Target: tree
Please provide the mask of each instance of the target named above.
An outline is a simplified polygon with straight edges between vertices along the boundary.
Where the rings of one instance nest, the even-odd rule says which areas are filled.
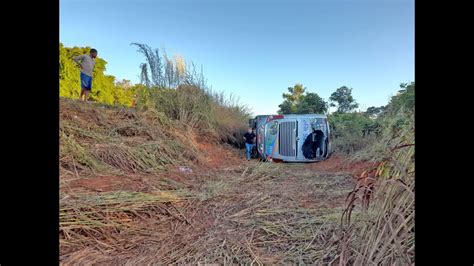
[[[115,77],[110,75],[105,75],[106,67],[107,62],[104,60],[96,57],[96,61],[93,72],[93,88],[91,94],[91,99],[98,102],[109,104],[111,105],[115,103],[114,99],[115,99],[114,95],[115,83]]]
[[[289,93],[283,93],[282,97],[286,100],[279,106],[283,106],[284,110],[280,108],[279,113],[295,113],[297,109],[297,105],[302,97],[306,90],[306,88],[304,88],[302,84],[297,83],[292,87],[288,87],[287,89]]]
[[[410,84],[404,83],[400,84],[401,91],[400,89],[397,94],[391,98],[389,105],[388,103],[387,111],[393,114],[400,110],[402,110],[406,112],[413,112],[415,107],[415,84],[416,83],[412,82]]]
[[[379,116],[385,110],[385,106],[375,107],[373,106],[366,109],[365,113],[368,117],[375,118]]]
[[[123,79],[120,81],[116,81],[115,85],[118,87],[123,87],[121,88],[127,89],[131,88],[133,85],[130,80]]]
[[[297,105],[296,109],[296,113],[301,114],[305,113],[312,114],[322,114],[327,112],[327,104],[318,94],[314,93],[306,93],[308,94],[304,95],[300,98],[300,102]]]
[[[355,102],[355,100],[351,94],[352,92],[352,88],[349,88],[345,86],[343,86],[339,88],[332,94],[331,95],[329,99],[331,102],[330,106],[333,107],[337,106],[337,112],[342,113],[346,113],[350,112],[358,107],[358,103]]]
[[[297,83],[294,87],[288,87],[288,91],[291,93],[283,93],[283,98],[288,100],[292,103],[295,104],[299,102],[299,100],[305,92],[306,91],[306,87],[305,89],[302,84]]]
[[[281,114],[292,114],[296,113],[300,114],[305,113],[326,113],[327,111],[328,105],[318,94],[314,93],[306,93],[306,88],[301,84],[297,83],[295,86],[287,88],[289,93],[283,93],[284,102],[279,105],[280,110],[279,108],[278,113]]]
[[[291,107],[292,109],[292,103],[288,100],[283,100],[285,101],[281,104],[279,106],[280,110],[279,108],[278,114],[291,114],[292,112]]]

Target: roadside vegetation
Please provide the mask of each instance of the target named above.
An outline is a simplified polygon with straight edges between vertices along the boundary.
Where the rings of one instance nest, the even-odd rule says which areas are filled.
[[[125,261],[132,264],[163,263],[210,263],[287,264],[402,265],[414,263],[414,173],[415,125],[414,82],[403,84],[387,105],[360,111],[351,89],[345,86],[336,89],[327,101],[298,83],[284,94],[279,113],[326,113],[331,126],[335,154],[327,160],[316,164],[295,165],[255,162],[244,163],[242,150],[238,149],[250,115],[249,109],[235,98],[210,90],[201,68],[179,55],[170,55],[143,44],[133,43],[145,62],[140,66],[141,80],[137,85],[105,74],[106,60],[97,59],[91,104],[79,102],[79,71],[70,58],[88,51],[89,47],[65,47],[60,43],[60,237],[61,264],[96,263],[121,264]],[[335,112],[328,114],[329,107],[337,108]]]

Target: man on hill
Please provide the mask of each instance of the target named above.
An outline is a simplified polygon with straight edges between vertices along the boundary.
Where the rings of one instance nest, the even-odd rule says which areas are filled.
[[[251,156],[251,154],[255,141],[256,135],[253,131],[251,127],[250,129],[249,127],[248,132],[247,131],[244,135],[246,151],[246,155],[247,161],[249,161]]]
[[[83,54],[85,55],[80,55],[73,58],[74,61],[79,64],[79,65],[81,69],[80,77],[81,81],[81,93],[80,98],[84,97],[84,101],[88,101],[87,100],[92,87],[92,75],[95,63],[95,60],[94,60],[97,56],[97,50],[95,49],[91,49],[89,55]]]

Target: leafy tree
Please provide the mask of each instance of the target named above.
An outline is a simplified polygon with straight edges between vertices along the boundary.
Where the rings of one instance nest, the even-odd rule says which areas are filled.
[[[378,156],[386,153],[387,146],[393,145],[392,140],[399,141],[400,132],[407,130],[412,130],[414,110],[415,106],[414,99],[414,82],[399,85],[401,89],[395,96],[394,95],[386,106],[374,107],[370,107],[363,113],[353,112],[349,113],[335,112],[327,117],[333,130],[334,144],[335,150],[351,153],[360,150],[365,149],[368,153],[364,155],[366,159],[374,155]]]
[[[280,111],[279,109],[278,113],[296,113],[297,109],[297,105],[304,94],[306,90],[306,88],[304,88],[302,84],[297,83],[292,87],[288,87],[287,89],[289,93],[283,93],[282,96],[285,100],[284,101],[280,106]]]
[[[283,98],[289,101],[293,104],[297,104],[304,93],[305,93],[306,89],[307,88],[304,88],[302,84],[297,83],[296,85],[292,87],[288,87],[288,92],[290,93],[283,93]]]
[[[387,112],[391,114],[393,114],[399,111],[400,110],[402,110],[406,112],[414,112],[415,104],[415,82],[411,82],[410,84],[406,83],[404,83],[400,84],[401,91],[400,89],[397,94],[391,98],[390,102],[387,107]]]
[[[336,107],[337,105],[337,112],[342,113],[346,113],[350,112],[358,107],[358,103],[355,102],[355,100],[352,95],[352,88],[349,88],[345,86],[343,86],[339,88],[332,94],[331,95],[329,99],[331,102],[330,106],[332,107]]]
[[[136,95],[138,85],[132,85],[129,80],[123,80],[119,82],[116,82],[114,92],[114,104],[118,105],[131,106],[135,99],[135,104],[137,100]]]
[[[130,88],[134,85],[129,81],[131,80],[128,80],[124,79],[120,81],[116,81],[115,86],[120,87],[126,89]]]
[[[110,75],[105,75],[104,73],[107,67],[105,67],[107,63],[104,59],[96,58],[96,63],[94,67],[93,76],[93,88],[91,93],[92,99],[98,102],[109,104],[114,104],[114,99],[115,77]]]
[[[296,113],[301,114],[323,114],[327,112],[327,104],[318,94],[314,93],[306,93],[308,94],[301,96],[300,101],[297,105],[296,109]]]
[[[297,83],[292,87],[288,87],[288,92],[290,93],[283,93],[283,98],[291,104],[290,111],[291,109],[291,113],[295,113],[297,109],[297,106],[301,98],[304,94],[306,90],[306,88],[304,88],[302,84]]]
[[[373,106],[366,109],[365,113],[368,117],[375,118],[379,116],[385,110],[385,106],[375,107]]]
[[[279,105],[279,109],[280,108],[278,112],[280,114],[291,114],[292,112],[292,103],[288,100],[284,100],[282,104]]]
[[[334,144],[335,150],[347,153],[351,153],[355,151],[359,150],[368,144],[369,136],[374,135],[371,133],[376,133],[378,123],[374,120],[361,113],[356,112],[348,113],[336,112],[329,115],[328,118],[331,127],[334,140]]]
[[[283,93],[284,100],[279,106],[280,109],[278,111],[279,114],[285,114],[300,113],[298,114],[307,113],[327,113],[327,104],[318,94],[314,93],[306,93],[306,88],[301,84],[297,83],[295,86],[287,88],[289,93]]]
[[[79,48],[65,48],[60,42],[59,49],[60,54],[59,63],[59,80],[60,90],[59,92],[61,97],[79,98],[80,92],[80,70],[75,64],[72,60],[72,57],[80,54]]]

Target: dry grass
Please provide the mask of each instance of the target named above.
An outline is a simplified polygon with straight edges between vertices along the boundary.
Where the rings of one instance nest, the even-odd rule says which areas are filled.
[[[415,245],[414,238],[415,231],[414,226],[415,221],[414,214],[415,205],[414,142],[414,133],[413,123],[412,126],[405,128],[395,140],[395,144],[391,151],[391,156],[387,160],[380,164],[376,170],[371,172],[366,172],[360,178],[356,187],[348,197],[348,205],[342,221],[344,230],[338,256],[338,261],[343,264],[366,265],[409,265],[414,264]],[[362,220],[356,221],[351,220],[351,213],[356,205],[363,210]]]
[[[130,226],[134,218],[152,215],[154,208],[159,208],[160,203],[179,202],[181,198],[169,192],[164,191],[153,193],[127,192],[124,191],[120,192],[111,192],[92,195],[88,193],[80,195],[76,194],[68,195],[69,200],[62,200],[60,210],[60,224],[61,244],[66,248],[72,246],[82,245],[99,240],[111,232],[117,232]]]
[[[68,171],[83,173],[117,173],[117,171],[128,173],[148,173],[158,170],[163,170],[168,165],[174,165],[198,160],[197,151],[194,144],[190,138],[184,135],[188,134],[182,130],[170,121],[165,119],[160,113],[149,111],[143,113],[115,107],[101,107],[93,104],[87,105],[62,98],[61,104],[60,143],[60,167]]]
[[[228,154],[212,145],[197,143],[195,133],[188,127],[180,127],[179,121],[172,121],[158,111],[135,112],[127,109],[103,107],[61,100],[61,156],[60,244],[61,264],[139,265],[148,264],[312,264],[322,265],[339,263],[359,265],[405,263],[408,257],[411,261],[414,251],[413,230],[413,196],[414,190],[411,146],[395,150],[393,159],[381,165],[376,171],[363,173],[354,191],[355,181],[345,169],[327,167],[323,164],[334,165],[329,161],[313,164],[282,164],[239,161],[235,151]],[[120,183],[137,182],[144,188],[137,191],[110,185],[107,190],[91,192],[73,185],[75,181],[97,181],[108,174]],[[193,173],[175,173],[169,169],[176,169],[181,165],[191,166]],[[354,200],[355,208],[344,211],[346,197],[352,191],[348,200]],[[410,139],[403,137],[400,143],[409,143]],[[342,235],[340,220],[344,221]]]
[[[353,184],[351,177],[320,175],[302,165],[285,166],[276,164],[252,162],[234,168],[214,170],[201,179],[194,181],[202,184],[193,188],[177,188],[168,192],[146,193],[100,193],[94,196],[72,195],[62,203],[62,263],[94,263],[110,265],[123,264],[133,265],[142,264],[197,264],[201,263],[235,264],[271,264],[322,263],[328,259],[324,256],[337,240],[335,233],[339,226],[344,200],[343,194],[349,192]],[[87,247],[94,247],[88,254],[83,252]]]

